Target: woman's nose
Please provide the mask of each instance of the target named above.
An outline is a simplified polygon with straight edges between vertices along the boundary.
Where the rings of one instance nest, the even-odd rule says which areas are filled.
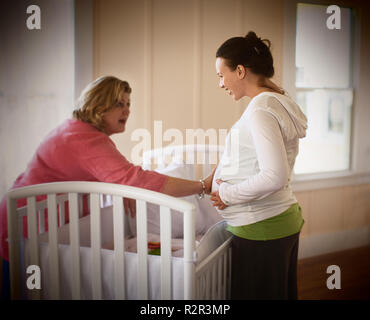
[[[224,87],[224,84],[223,79],[220,79],[219,83],[219,87],[222,88]]]

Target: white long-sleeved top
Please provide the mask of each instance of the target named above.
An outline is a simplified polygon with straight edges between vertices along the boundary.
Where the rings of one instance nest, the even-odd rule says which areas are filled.
[[[307,119],[296,103],[289,96],[268,92],[263,92],[252,99],[241,117],[234,125],[226,138],[225,150],[214,176],[212,191],[219,190],[220,198],[229,206],[219,212],[228,223],[233,226],[239,226],[251,224],[280,214],[297,201],[290,187],[290,178],[298,151],[299,139],[305,136],[307,125]],[[224,181],[221,185],[217,185],[216,179]]]

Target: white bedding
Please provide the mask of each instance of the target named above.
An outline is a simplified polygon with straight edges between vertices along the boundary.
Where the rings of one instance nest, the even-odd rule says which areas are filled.
[[[207,219],[198,219],[198,221],[211,221],[212,225],[197,226],[202,229],[205,228],[208,230],[205,234],[197,234],[196,248],[197,256],[196,264],[200,262],[210,254],[225,241],[227,240],[230,235],[225,229],[225,221],[220,221],[213,224],[214,220],[208,217]],[[90,216],[86,216],[80,219],[80,235],[81,279],[82,283],[81,290],[82,299],[92,299],[91,280],[91,259],[90,236]],[[69,225],[65,225],[58,229],[58,239],[59,247],[60,267],[61,299],[71,299],[71,248],[69,244]],[[178,247],[173,246],[173,250],[172,267],[172,287],[174,299],[183,299],[183,252],[181,243],[183,239],[174,239],[172,243]],[[106,249],[102,249],[102,269],[103,299],[114,299],[114,251]],[[125,252],[125,258],[126,280],[126,291],[127,299],[138,299],[137,294],[137,254],[133,252]],[[160,299],[160,257],[155,255],[148,255],[149,283],[149,299]],[[47,233],[40,235],[40,252],[41,266],[43,299],[49,299],[50,295],[48,288],[49,277]],[[111,244],[113,240],[113,220],[112,207],[106,207],[101,210],[102,244]],[[209,209],[202,211],[197,211],[195,216],[208,215],[213,215],[215,209],[210,205],[203,204],[203,208]],[[129,251],[135,251],[135,237],[130,240],[126,240],[125,248]],[[29,265],[28,259],[26,254],[25,261],[25,266]],[[148,221],[148,232],[154,230],[150,230],[150,224]],[[156,240],[149,235],[148,240]],[[26,240],[25,247],[26,253],[28,245]],[[152,234],[153,237],[157,236],[159,240],[159,235]],[[200,201],[209,201],[205,199]]]
[[[89,228],[90,220],[88,216],[81,219],[80,228],[80,237],[81,249],[80,247],[81,279],[82,283],[81,290],[82,299],[92,299],[91,280],[91,250],[89,242],[90,234],[86,232]],[[64,225],[58,234],[59,240],[60,273],[61,293],[61,299],[71,299],[71,248],[69,245],[68,225]],[[221,221],[210,228],[206,234],[202,236],[196,249],[197,255],[197,259],[196,263],[199,263],[231,236],[225,229],[225,222]],[[101,249],[102,259],[102,269],[103,299],[114,299],[114,251],[106,249]],[[137,294],[137,254],[132,252],[125,252],[125,258],[126,280],[126,291],[127,299],[138,299]],[[160,263],[160,256],[152,255],[148,255],[149,283],[149,299],[160,299]],[[181,257],[172,257],[172,281],[173,299],[183,299],[183,261],[182,254],[183,250],[179,249],[175,254]],[[50,295],[48,288],[49,277],[48,250],[47,241],[43,234],[44,242],[40,242],[40,251],[43,299],[49,299]],[[106,227],[111,215],[109,208],[105,208],[102,217],[102,225]],[[107,229],[102,231],[102,239],[108,239],[107,234]],[[25,259],[25,267],[29,264],[27,257]],[[25,247],[26,254],[28,245],[26,240]]]

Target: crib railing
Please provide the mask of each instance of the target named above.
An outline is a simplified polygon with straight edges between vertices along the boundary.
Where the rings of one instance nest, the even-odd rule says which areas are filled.
[[[232,256],[231,245],[232,238],[231,237],[226,241],[196,267],[196,299],[205,300],[222,300],[229,299],[231,295],[231,254]]]
[[[22,230],[20,222],[23,216],[27,215],[30,264],[40,266],[39,241],[39,234],[45,231],[44,220],[44,208],[48,210],[49,263],[50,269],[51,299],[60,299],[60,284],[58,246],[58,215],[64,207],[64,202],[68,200],[69,214],[70,241],[72,256],[72,299],[81,299],[80,251],[79,220],[81,212],[81,203],[78,194],[89,194],[89,203],[91,219],[92,279],[92,289],[93,299],[102,299],[101,236],[100,210],[101,204],[101,195],[111,195],[113,199],[114,250],[115,272],[115,299],[126,299],[125,288],[124,252],[125,226],[123,198],[136,199],[137,212],[138,258],[138,299],[148,299],[148,263],[147,240],[147,213],[146,206],[147,202],[154,203],[160,206],[161,275],[161,299],[172,299],[171,236],[171,209],[184,213],[184,299],[190,299],[194,298],[195,278],[194,253],[195,247],[194,206],[186,201],[148,190],[127,186],[97,182],[58,182],[29,186],[9,191],[7,195],[9,256],[10,268],[11,295],[12,299],[21,299],[22,278],[20,264],[20,248],[22,236]],[[27,208],[17,210],[16,200],[27,198]],[[31,297],[35,299],[41,298],[39,290],[32,290]],[[40,202],[36,202],[36,196],[47,195],[47,200]],[[62,220],[65,214],[59,214],[59,225],[63,225]],[[56,194],[68,194],[60,196]]]

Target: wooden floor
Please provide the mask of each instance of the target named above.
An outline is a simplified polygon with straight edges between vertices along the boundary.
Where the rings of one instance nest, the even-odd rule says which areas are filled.
[[[352,299],[359,300],[370,300],[370,246],[348,250],[300,260],[298,264],[298,298],[301,300],[325,300],[329,299],[334,300]],[[325,272],[330,265],[336,265],[340,267],[341,279],[341,289],[335,289],[329,290],[326,285],[327,279],[332,275]]]

